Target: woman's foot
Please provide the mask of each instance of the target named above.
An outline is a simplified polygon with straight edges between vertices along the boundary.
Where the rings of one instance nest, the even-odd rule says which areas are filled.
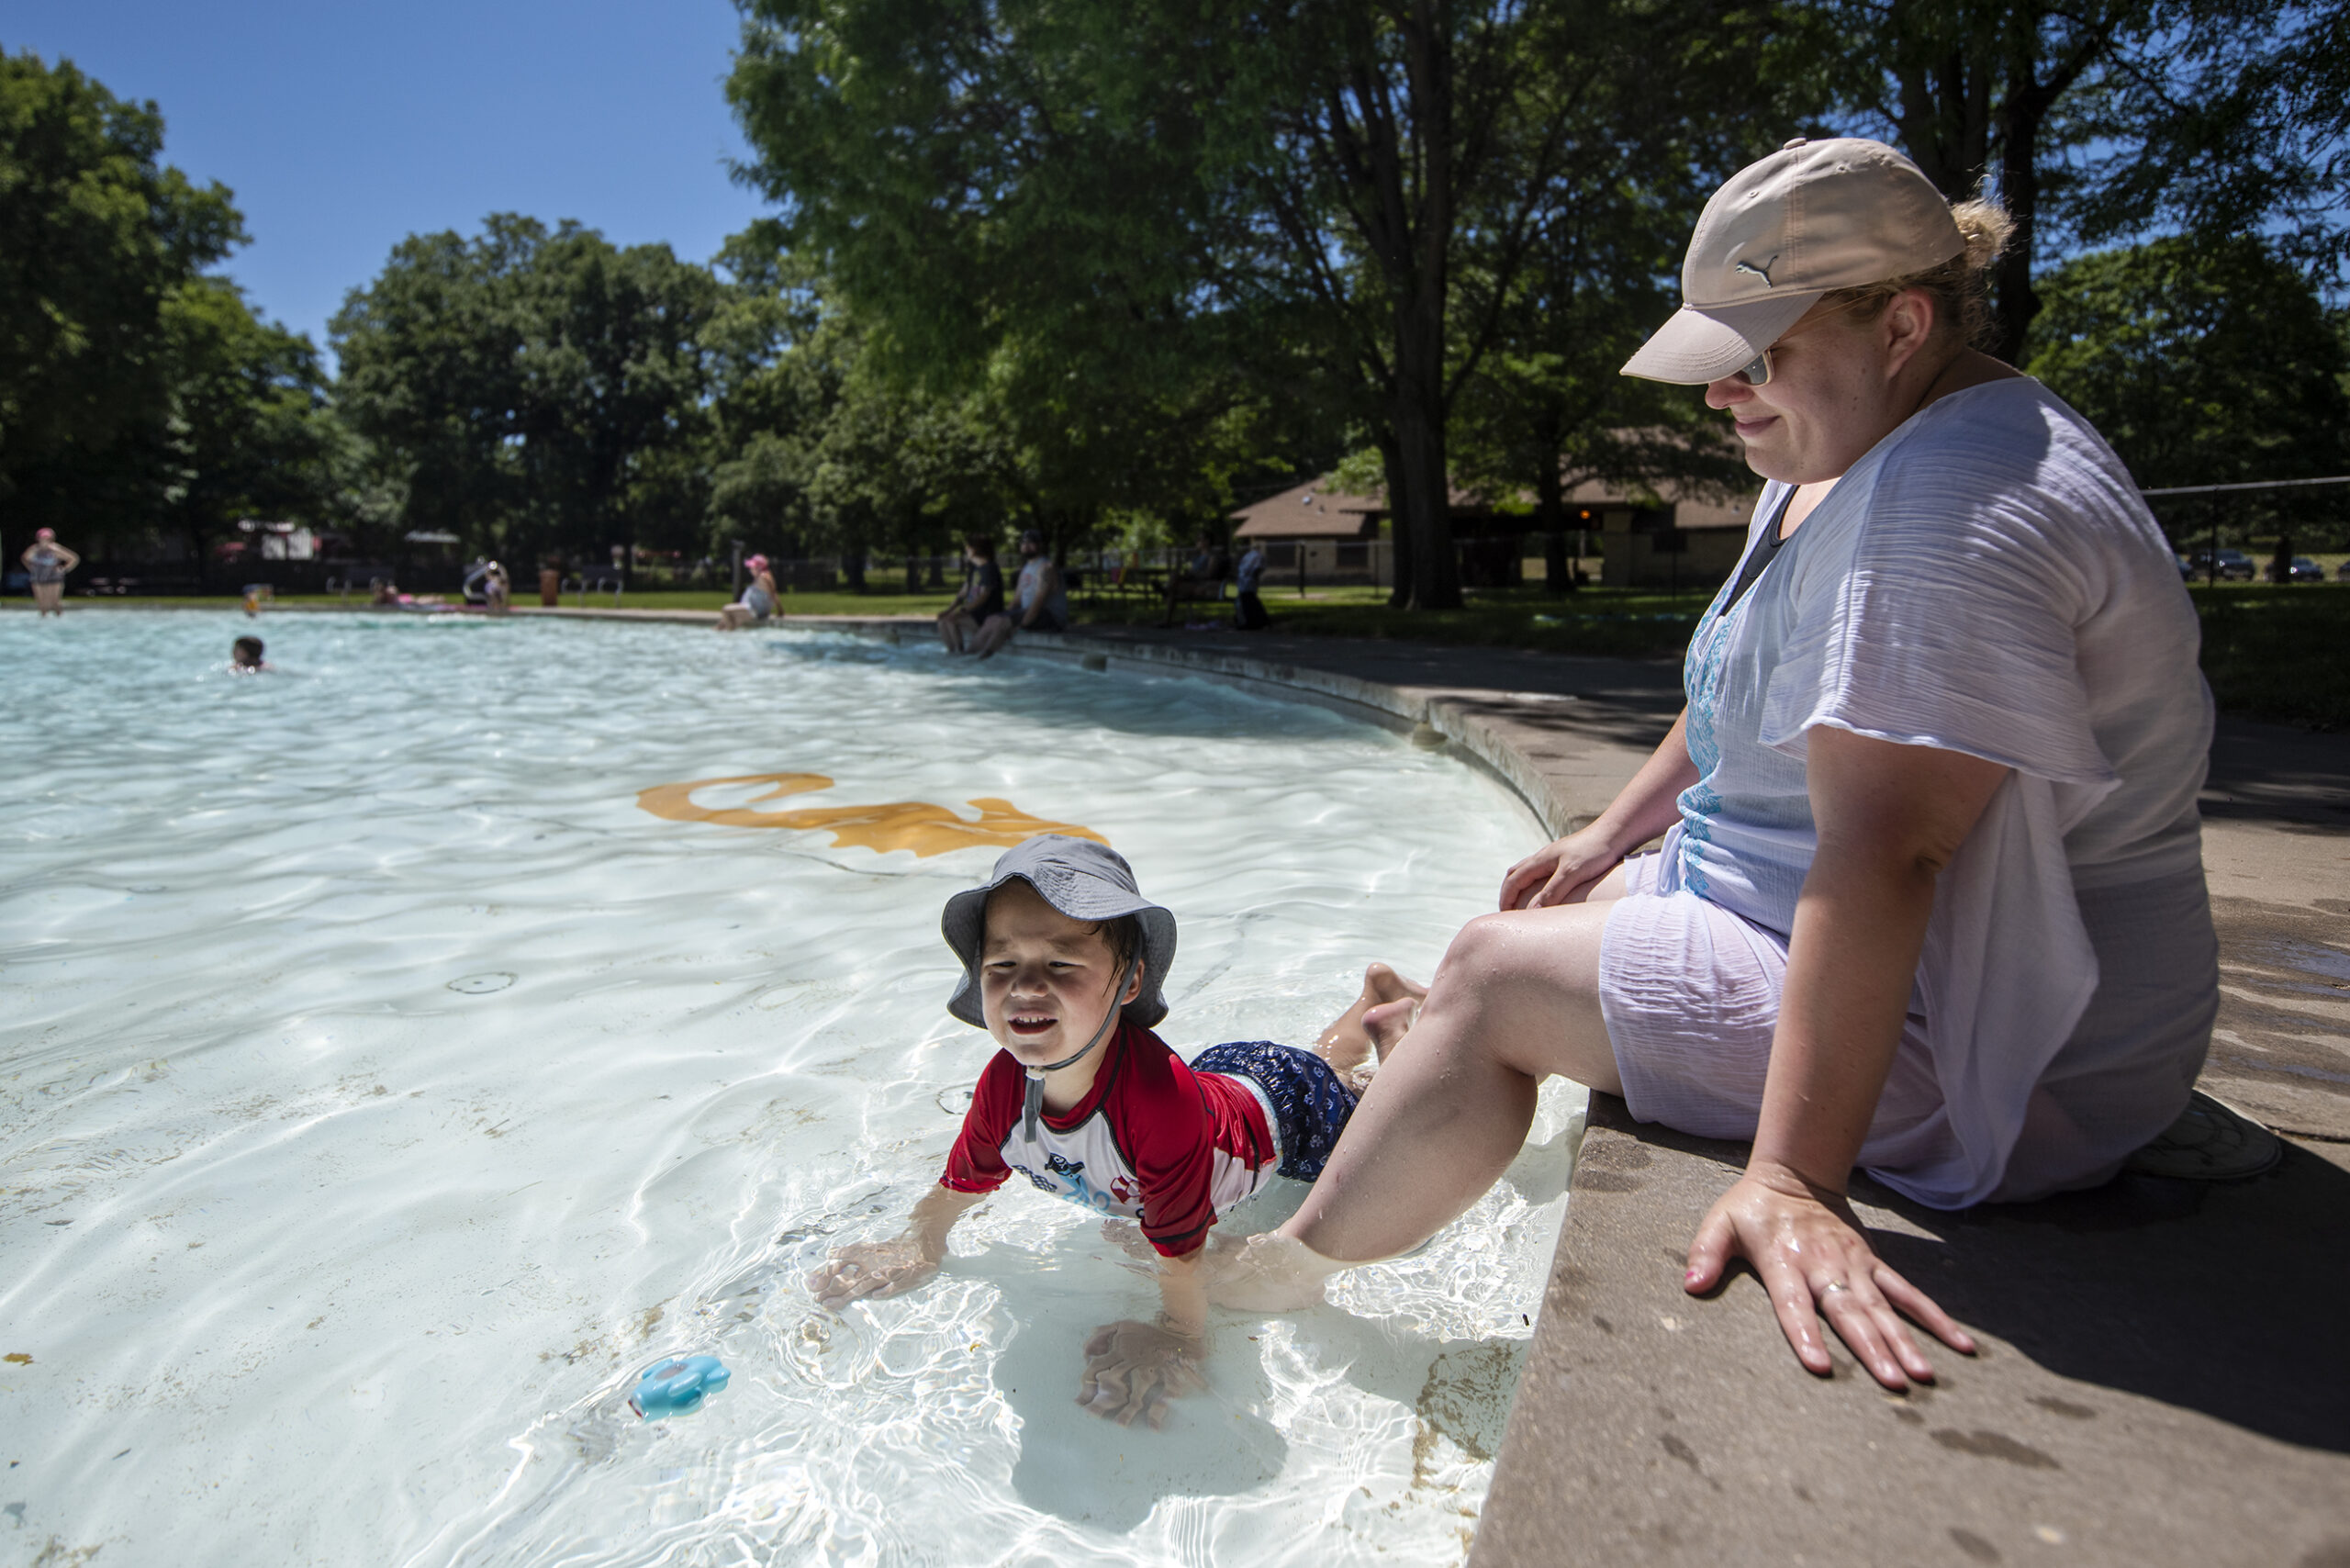
[[[1361,991],[1346,1012],[1323,1032],[1314,1049],[1341,1075],[1356,1075],[1375,1059],[1382,1061],[1408,1029],[1410,1019],[1427,992],[1427,987],[1411,982],[1384,962],[1374,962],[1367,967]],[[1383,1007],[1391,1009],[1380,1030],[1370,1029],[1367,1020],[1372,1009]]]
[[[1206,1284],[1210,1301],[1216,1305],[1249,1311],[1288,1311],[1324,1302],[1326,1280],[1350,1265],[1325,1257],[1281,1231],[1273,1231],[1252,1237],[1235,1257],[1218,1263]]]

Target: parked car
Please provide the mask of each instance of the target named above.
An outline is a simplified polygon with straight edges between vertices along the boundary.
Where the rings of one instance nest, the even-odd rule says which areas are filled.
[[[2241,550],[2227,548],[2218,549],[2216,574],[2212,569],[2213,552],[2208,548],[2198,548],[2188,556],[2186,575],[2189,579],[2215,576],[2221,580],[2252,581],[2257,571],[2251,557]]]
[[[2336,580],[2342,582],[2350,582],[2350,559],[2346,559],[2336,567]]]
[[[2287,577],[2288,582],[2322,582],[2324,576],[2322,570],[2313,559],[2304,554],[2292,557]]]

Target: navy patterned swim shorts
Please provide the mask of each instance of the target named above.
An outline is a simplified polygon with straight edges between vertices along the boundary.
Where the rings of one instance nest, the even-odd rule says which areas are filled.
[[[1194,1070],[1247,1078],[1261,1090],[1274,1112],[1274,1132],[1281,1155],[1279,1175],[1310,1183],[1317,1179],[1357,1103],[1358,1096],[1317,1054],[1266,1041],[1222,1043],[1205,1049],[1188,1064]]]

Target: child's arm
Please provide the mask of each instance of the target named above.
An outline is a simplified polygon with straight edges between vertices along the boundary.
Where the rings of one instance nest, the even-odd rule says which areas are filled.
[[[947,1235],[961,1216],[990,1194],[957,1192],[942,1185],[934,1187],[914,1207],[904,1233],[882,1241],[856,1243],[834,1249],[829,1261],[807,1278],[806,1285],[821,1305],[833,1310],[860,1298],[890,1296],[915,1288],[935,1274],[946,1255]]]
[[[1203,1353],[1207,1305],[1205,1260],[1208,1253],[1204,1245],[1181,1257],[1159,1257],[1158,1282],[1163,1305],[1156,1326],[1172,1335],[1192,1342],[1195,1354]]]
[[[1179,1258],[1161,1255],[1159,1271],[1162,1308],[1155,1325],[1126,1320],[1099,1327],[1085,1345],[1086,1366],[1077,1402],[1093,1413],[1128,1426],[1140,1417],[1155,1428],[1163,1426],[1169,1400],[1206,1386],[1198,1368],[1205,1355],[1206,1296],[1204,1263],[1207,1250],[1203,1247]]]

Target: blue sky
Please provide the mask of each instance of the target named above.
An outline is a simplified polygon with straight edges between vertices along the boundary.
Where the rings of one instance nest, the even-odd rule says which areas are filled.
[[[0,48],[73,61],[121,97],[155,100],[166,119],[165,161],[232,188],[253,241],[226,264],[261,310],[325,343],[325,324],[349,289],[374,277],[395,242],[410,232],[476,228],[487,213],[509,209],[548,219],[576,218],[621,244],[666,241],[684,257],[702,260],[764,207],[758,196],[728,180],[724,161],[745,153],[721,92],[738,27],[729,0],[410,0],[400,6],[243,0],[225,5],[151,0],[0,0]]]

